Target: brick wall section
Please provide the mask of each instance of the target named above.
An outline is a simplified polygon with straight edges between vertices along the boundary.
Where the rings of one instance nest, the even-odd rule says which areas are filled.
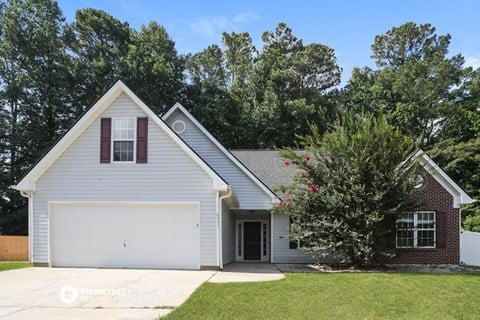
[[[453,197],[428,173],[425,171],[421,173],[425,177],[425,182],[424,186],[414,191],[414,197],[421,205],[420,210],[425,210],[445,213],[445,248],[425,249],[397,249],[397,256],[393,259],[392,263],[405,264],[460,264],[460,214],[459,209],[453,208]]]

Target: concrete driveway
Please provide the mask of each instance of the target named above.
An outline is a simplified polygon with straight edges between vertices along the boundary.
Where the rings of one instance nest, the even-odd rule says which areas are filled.
[[[215,271],[138,270],[122,269],[59,268],[58,268],[29,268],[0,272],[0,319],[142,319],[152,320],[168,313],[187,299],[195,289],[214,275]]]

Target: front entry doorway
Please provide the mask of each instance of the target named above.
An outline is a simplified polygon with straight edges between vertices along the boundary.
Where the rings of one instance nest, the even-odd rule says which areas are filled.
[[[244,242],[244,260],[261,260],[261,222],[244,222],[244,236],[243,234]]]
[[[237,220],[236,223],[236,261],[249,261],[268,262],[270,259],[269,220]]]

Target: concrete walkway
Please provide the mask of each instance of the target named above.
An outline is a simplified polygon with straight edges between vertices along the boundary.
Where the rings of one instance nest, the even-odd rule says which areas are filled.
[[[243,282],[271,281],[283,279],[284,275],[280,271],[274,264],[266,263],[233,263],[226,266],[223,271],[219,271],[208,281],[214,283]]]

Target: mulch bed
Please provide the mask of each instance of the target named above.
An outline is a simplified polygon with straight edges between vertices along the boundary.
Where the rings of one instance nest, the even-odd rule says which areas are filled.
[[[480,267],[457,265],[426,265],[420,264],[398,265],[388,265],[377,267],[366,268],[342,267],[333,267],[325,265],[305,264],[276,264],[277,268],[282,272],[287,273],[366,273],[377,272],[410,273],[480,273]]]

